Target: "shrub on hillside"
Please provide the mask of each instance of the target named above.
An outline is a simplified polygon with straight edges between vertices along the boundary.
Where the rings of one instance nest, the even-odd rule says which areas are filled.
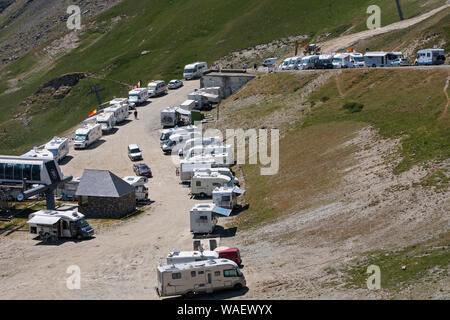
[[[362,111],[364,105],[356,102],[350,102],[345,104],[344,103],[343,109],[348,110],[349,113],[354,113]]]

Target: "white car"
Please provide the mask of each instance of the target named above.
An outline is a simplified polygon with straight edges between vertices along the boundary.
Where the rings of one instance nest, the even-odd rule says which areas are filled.
[[[133,161],[143,160],[142,152],[139,147],[135,144],[132,144],[128,146],[128,157]]]
[[[184,85],[182,81],[180,80],[171,80],[168,84],[168,89],[172,89],[171,90],[180,88],[181,87]]]

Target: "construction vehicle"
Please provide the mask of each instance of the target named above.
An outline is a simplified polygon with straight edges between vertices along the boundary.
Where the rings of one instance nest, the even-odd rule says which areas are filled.
[[[318,45],[314,44],[310,44],[307,42],[303,40],[297,40],[295,44],[295,52],[294,56],[297,56],[298,54],[298,50],[299,46],[304,46],[304,50],[303,52],[305,56],[308,55],[319,55],[321,51],[321,49]]]

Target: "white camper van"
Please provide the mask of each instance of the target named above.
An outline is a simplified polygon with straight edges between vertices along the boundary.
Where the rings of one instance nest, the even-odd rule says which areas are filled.
[[[178,134],[185,134],[193,132],[197,130],[197,127],[195,126],[183,126],[185,127],[181,127],[175,128],[165,129],[161,131],[160,142],[161,147],[164,144],[168,141],[171,135]]]
[[[213,202],[216,206],[223,208],[232,209],[237,205],[237,197],[244,194],[246,190],[243,190],[237,187],[218,187],[213,190],[212,194]]]
[[[364,55],[360,53],[356,52],[352,52],[351,54],[350,52],[350,57],[353,61],[353,67],[358,68],[366,67],[365,66],[365,64]]]
[[[182,160],[180,162],[180,167],[176,169],[176,173],[177,177],[179,175],[182,183],[186,183],[188,182],[190,183],[192,178],[194,174],[194,170],[197,169],[209,169],[214,167],[215,163],[214,159],[208,158],[210,159],[202,159],[202,161]]]
[[[77,199],[76,192],[80,182],[80,178],[79,177],[77,178],[73,178],[72,180],[59,185],[57,187],[55,191],[55,195],[56,197],[60,197],[63,201],[76,201]]]
[[[310,69],[314,69],[316,65],[319,60],[320,56],[318,55],[312,55],[310,56],[306,56],[301,59],[301,69],[306,70]]]
[[[222,175],[213,172],[209,174],[205,173],[194,173],[194,174],[191,180],[191,194],[194,196],[200,196],[201,198],[212,197],[212,193],[215,188],[223,186],[234,187],[233,183],[230,177]]]
[[[136,88],[129,92],[129,102],[134,103],[136,106],[144,103],[148,100],[149,96],[148,89],[146,88]]]
[[[194,167],[192,176],[196,173],[205,173],[210,174],[216,172],[219,174],[226,176],[228,176],[230,178],[234,185],[239,185],[239,179],[235,177],[230,169],[231,168],[219,167],[217,168],[195,168]],[[189,180],[190,181],[192,177],[190,177]]]
[[[280,63],[279,70],[288,70],[289,65],[292,58],[288,58],[284,60],[283,61],[281,64]]]
[[[185,142],[182,147],[178,152],[178,153],[180,157],[184,156],[185,152],[187,152],[192,148],[196,146],[206,146],[222,144],[223,140],[220,136],[215,137],[211,137],[205,138],[202,136],[198,137],[198,136],[193,138],[186,141]]]
[[[134,109],[134,103],[130,103],[129,99],[125,98],[114,98],[114,99],[110,101],[109,106],[111,107],[117,105],[125,105],[128,107],[128,111],[130,109]]]
[[[74,140],[74,148],[77,149],[83,149],[87,148],[102,137],[102,126],[99,124],[88,124],[76,130]]]
[[[185,123],[183,113],[179,112],[180,111],[178,107],[167,107],[161,111],[161,124],[163,128],[170,127],[174,127],[178,125],[181,125]]]
[[[39,235],[41,239],[47,239],[54,238],[52,239],[67,238],[78,238],[78,239],[90,237],[94,234],[93,228],[88,224],[84,218],[84,215],[75,211],[59,211],[43,210],[30,214],[27,224],[29,225],[31,234]]]
[[[22,157],[29,158],[27,157],[40,158],[49,159],[53,160],[54,159],[54,155],[49,151],[45,149],[40,149],[39,147],[35,147],[29,151],[21,156]]]
[[[298,56],[290,58],[288,68],[287,66],[287,70],[297,70],[301,67],[302,63],[302,57]]]
[[[212,102],[209,101],[209,99],[208,94],[201,92],[193,92],[187,95],[189,100],[194,100],[196,103],[194,110],[206,110],[210,106]]]
[[[238,290],[246,286],[246,281],[244,276],[235,262],[227,259],[214,259],[184,264],[157,266],[157,286],[155,290],[160,297],[183,295],[190,296],[200,293],[213,293],[211,292],[227,289],[234,289]]]
[[[389,67],[393,66],[392,62],[399,58],[402,59],[404,55],[400,52],[368,52],[364,55],[365,61],[365,66],[368,67]]]
[[[199,78],[202,76],[207,69],[207,63],[205,62],[196,62],[192,64],[190,64],[185,66],[183,74],[184,79],[189,80]]]
[[[114,115],[114,125],[118,123],[120,123],[124,121],[128,118],[129,114],[129,105],[127,104],[121,104],[115,103],[117,104],[111,104],[110,107],[104,109],[103,112],[104,114],[111,113]]]
[[[182,148],[185,142],[191,139],[196,138],[201,138],[202,136],[203,135],[199,132],[195,131],[193,132],[177,134],[172,134],[168,140],[165,144],[161,146],[162,150],[165,154],[169,154],[173,152],[178,152],[180,148]]]
[[[165,81],[161,80],[157,80],[159,81],[154,81],[149,83],[147,89],[148,87],[148,91],[149,97],[156,97],[161,96],[167,94],[168,91],[166,86]]]
[[[197,101],[188,99],[189,100],[184,101],[180,106],[180,108],[187,111],[193,111],[196,105],[196,102]]]
[[[342,53],[334,55],[333,60],[333,67],[334,69],[349,68],[350,66],[350,54],[346,53]]]
[[[69,152],[69,139],[65,138],[55,137],[52,140],[45,145],[45,149],[52,153],[55,161],[59,162],[67,156]]]
[[[148,182],[148,178],[141,176],[127,176],[122,179],[135,188],[135,194],[137,203],[138,202],[143,201],[147,201],[148,199],[148,188],[144,185]]]
[[[445,57],[445,53],[444,49],[426,49],[422,50],[418,50],[417,57],[415,61],[415,65],[439,65],[444,64],[446,59]]]
[[[176,251],[174,252],[170,252],[167,257],[166,261],[168,265],[172,264],[181,264],[194,262],[215,259],[219,259],[219,254],[214,251]]]
[[[217,224],[219,216],[223,216],[228,217],[231,213],[232,210],[218,207],[212,203],[201,203],[203,204],[198,204],[193,207],[190,212],[190,228],[192,233],[197,234],[211,234],[214,230]]]
[[[209,145],[205,145],[207,146],[200,145],[196,145],[186,151],[183,151],[183,156],[186,160],[187,159],[194,157],[198,155],[215,154],[234,154],[234,150],[231,145],[220,145],[213,144]]]
[[[97,115],[96,122],[101,125],[103,134],[107,134],[111,133],[114,128],[115,124],[115,117],[113,112],[105,112],[107,113],[102,113]]]
[[[190,158],[189,160],[197,161],[201,161],[205,159],[213,159],[216,166],[227,167],[231,167],[235,164],[234,161],[234,152],[229,152],[231,153],[222,153],[204,154],[196,155]]]

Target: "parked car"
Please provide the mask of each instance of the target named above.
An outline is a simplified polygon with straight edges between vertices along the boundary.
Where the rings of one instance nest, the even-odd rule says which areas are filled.
[[[133,168],[134,172],[137,176],[142,176],[150,178],[152,177],[152,172],[149,166],[144,163],[140,163],[138,164],[133,164]]]
[[[392,62],[392,66],[397,67],[405,66],[409,66],[409,62],[408,59],[404,58],[398,58],[393,61]]]
[[[267,59],[261,64],[265,67],[273,68],[275,65],[275,64],[278,60],[278,58],[269,58]]]
[[[182,81],[180,80],[171,80],[168,84],[168,89],[172,89],[171,90],[180,88],[181,87],[184,85]]]
[[[133,161],[143,160],[142,152],[139,147],[135,144],[132,144],[128,146],[128,157]]]

